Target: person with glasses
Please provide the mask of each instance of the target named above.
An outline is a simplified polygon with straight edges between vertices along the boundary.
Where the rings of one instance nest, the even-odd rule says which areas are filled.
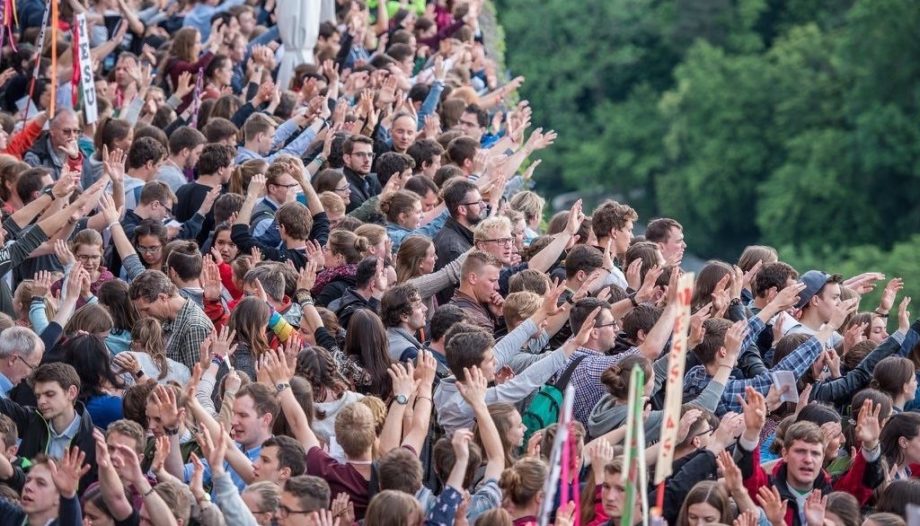
[[[58,180],[65,165],[72,170],[85,174],[91,173],[92,169],[89,159],[82,153],[78,146],[78,140],[82,132],[77,115],[72,109],[60,108],[50,122],[48,131],[39,137],[31,149],[25,153],[23,160],[33,167],[45,167],[51,170],[54,180]]]
[[[271,245],[276,245],[281,240],[277,233],[273,232],[271,236],[268,235],[274,222],[276,212],[282,205],[296,201],[298,192],[301,188],[299,181],[294,178],[288,165],[284,163],[273,163],[268,169],[265,175],[266,180],[265,195],[253,209],[250,223],[252,235],[260,242]]]
[[[435,270],[439,270],[453,261],[469,250],[473,245],[474,238],[472,230],[483,218],[486,208],[478,188],[474,183],[461,177],[452,179],[442,187],[442,195],[445,206],[450,216],[445,222],[443,228],[433,238],[437,260]],[[443,290],[437,295],[438,304],[445,304],[450,300],[456,287],[450,287]]]
[[[374,159],[373,140],[365,136],[359,135],[354,135],[345,140],[343,147],[343,158],[344,164],[343,171],[351,188],[350,199],[346,209],[348,213],[355,210],[371,197],[378,195],[382,192],[382,186],[376,175],[371,173],[372,164]]]
[[[96,230],[86,229],[77,233],[70,245],[70,250],[62,250],[58,257],[69,260],[61,262],[65,264],[65,273],[69,273],[70,268],[75,264],[79,265],[89,273],[91,285],[88,296],[80,297],[77,302],[77,308],[81,307],[94,297],[103,283],[114,279],[114,275],[102,264],[104,246],[102,237]],[[52,284],[51,293],[57,295],[63,286],[64,277]]]
[[[3,338],[0,338],[0,397],[6,398],[10,390],[26,378],[31,375],[41,362],[44,353],[45,347],[42,341],[34,331],[24,327],[12,327],[3,331]]]

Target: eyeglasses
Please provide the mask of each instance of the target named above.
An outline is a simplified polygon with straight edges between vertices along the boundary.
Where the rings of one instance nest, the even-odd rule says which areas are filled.
[[[620,323],[616,320],[612,321],[613,322],[602,324],[595,324],[595,329],[598,329],[609,326],[618,327]]]
[[[499,245],[506,246],[511,245],[513,241],[513,238],[498,238],[500,239],[481,240],[482,243],[495,243]]]
[[[339,192],[343,192],[350,191],[350,187],[351,186],[347,185],[346,186],[339,188],[338,187],[334,189],[334,191]]]
[[[60,132],[65,135],[77,135],[82,131],[79,129],[68,129],[64,128],[66,129],[61,129]]]
[[[34,371],[39,366],[33,365],[31,364],[22,357],[17,355],[17,359],[27,366],[30,370],[30,371]]]
[[[299,187],[301,185],[299,183],[287,184],[272,183],[273,186],[282,187],[286,189],[295,188],[295,187]]]
[[[155,253],[161,251],[162,247],[161,245],[157,245],[159,246],[151,247],[139,246],[137,247],[137,251],[141,253],[150,254]]]
[[[484,200],[480,199],[479,201],[468,202],[464,203],[460,203],[460,205],[466,206],[481,205],[484,203]]]
[[[286,506],[282,504],[278,508],[277,513],[280,518],[285,518],[292,514],[297,515],[303,515],[313,513],[313,511],[293,510]]]
[[[76,255],[77,259],[83,262],[90,261],[96,261],[101,260],[101,255]]]

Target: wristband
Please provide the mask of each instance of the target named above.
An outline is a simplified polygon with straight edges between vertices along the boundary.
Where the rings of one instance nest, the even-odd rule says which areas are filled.
[[[628,299],[630,300],[631,305],[636,309],[639,305],[636,299],[635,298],[636,293],[635,293],[628,295]]]
[[[889,313],[881,313],[877,310],[873,312],[879,317],[882,318],[887,318],[889,317]]]
[[[163,431],[164,429],[164,434],[168,436],[173,436],[178,435],[179,431],[179,427],[171,428],[165,428],[164,426]]]
[[[120,223],[120,222],[116,220],[108,224],[106,228],[110,230],[113,226],[121,224]]]
[[[218,366],[218,367],[224,363],[224,359],[222,356],[215,354],[211,359],[211,363]]]
[[[42,191],[42,194],[49,196],[51,198],[52,202],[56,200],[57,198],[53,193],[53,186],[47,186],[49,187],[45,187]]]
[[[143,497],[146,497],[150,495],[154,490],[154,486],[151,485],[150,489],[142,494]]]

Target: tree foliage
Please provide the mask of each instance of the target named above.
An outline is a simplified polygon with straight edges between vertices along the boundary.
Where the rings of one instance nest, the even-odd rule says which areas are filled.
[[[757,241],[787,247],[795,253],[854,258],[851,247],[879,246],[874,255],[906,256],[903,246],[920,230],[920,86],[920,3],[910,0],[588,0],[583,2],[500,0],[498,12],[508,37],[507,63],[514,72],[528,77],[522,95],[533,102],[536,123],[560,131],[559,147],[549,151],[537,180],[548,193],[599,185],[611,192],[643,192],[637,203],[643,216],[674,216],[683,222],[691,249],[703,256],[735,257],[743,246]]]

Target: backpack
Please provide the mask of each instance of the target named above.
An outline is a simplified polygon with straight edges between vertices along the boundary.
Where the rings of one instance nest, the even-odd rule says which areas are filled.
[[[563,403],[564,391],[569,383],[576,368],[587,355],[585,354],[574,359],[558,378],[555,382],[545,384],[534,394],[526,409],[522,414],[522,421],[527,429],[524,439],[525,443],[536,432],[552,424],[557,423]]]

